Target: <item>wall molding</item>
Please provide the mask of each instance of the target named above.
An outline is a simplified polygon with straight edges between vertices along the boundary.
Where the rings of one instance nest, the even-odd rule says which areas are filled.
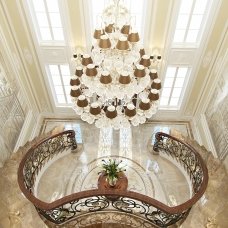
[[[34,93],[34,89],[29,79],[29,74],[24,57],[22,56],[24,56],[23,52],[15,35],[16,33],[12,24],[11,18],[9,13],[7,9],[6,3],[4,1],[0,1],[3,14],[5,17],[5,22],[8,27],[8,32],[11,40],[12,40],[16,54],[18,58],[21,68],[21,70],[25,76],[24,81],[25,79],[25,83],[22,83],[20,79],[22,78],[17,69],[17,77],[15,77],[20,83],[20,88],[22,88],[24,94],[27,94],[27,97],[30,97],[31,101],[28,99],[27,100],[31,107],[36,110],[39,111],[39,106],[37,100],[37,98]],[[11,54],[8,55],[10,62],[14,63],[14,58],[12,55],[12,50],[10,50],[7,40],[5,43],[7,48],[7,52]],[[14,64],[11,64],[14,69],[15,69]],[[29,94],[28,96],[28,92],[29,90]]]
[[[30,85],[29,84],[26,78],[24,83],[23,84],[20,78],[21,78],[21,74],[27,75],[26,74],[26,72],[23,66],[24,66],[21,62],[20,54],[18,52],[18,48],[15,41],[14,37],[12,36],[12,32],[9,28],[9,25],[8,27],[8,33],[10,38],[10,42],[12,42],[12,47],[10,48],[7,40],[1,27],[0,28],[0,38],[1,42],[0,43],[1,53],[3,57],[7,67],[7,70],[14,75],[13,77],[18,84],[18,90],[20,90],[23,95],[23,97],[28,107],[32,108],[34,110],[38,111],[38,108],[35,102],[31,89],[28,85]],[[3,15],[5,15],[4,10],[0,2],[0,9],[2,9]],[[16,64],[11,64],[14,63],[16,62],[14,61],[18,61],[18,65]],[[10,24],[6,21],[6,24],[8,25]],[[27,98],[30,96],[31,100]],[[29,92],[30,95],[28,95],[28,90]]]
[[[217,158],[218,157],[215,146],[214,145],[213,138],[212,140],[211,134],[206,118],[205,114],[201,114],[199,119],[195,119],[193,120],[195,128],[195,132],[196,131],[199,133],[200,137],[199,137],[201,140],[201,134],[199,132],[200,132],[198,128],[199,128],[200,125],[202,129],[207,142],[207,145],[205,145],[209,151],[211,151],[214,156],[215,157]],[[202,143],[202,140],[201,141]]]
[[[32,56],[36,71],[38,72],[38,74],[42,88],[43,94],[50,110],[53,110],[53,107],[49,97],[49,95],[47,91],[47,87],[44,78],[44,73],[40,64],[38,58],[33,40],[34,40],[32,35],[28,28],[30,28],[27,21],[26,14],[23,2],[21,4],[20,0],[17,0],[16,2],[18,11],[22,21],[23,27],[25,29],[26,35],[28,42],[29,51],[31,52],[31,56]],[[42,107],[39,103],[40,98],[39,100],[37,93],[34,91],[36,91],[33,86],[34,83],[32,83],[30,82],[34,92],[34,96],[35,96],[41,111],[42,111]],[[15,38],[18,45],[19,43],[16,36]],[[19,47],[19,49],[22,54],[22,51]]]
[[[183,105],[182,109],[183,107],[184,112],[188,112],[188,106],[186,105],[190,105],[189,99],[194,87],[193,87],[196,81],[199,71],[205,55],[204,55],[210,39],[217,18],[222,1],[221,0],[217,0],[212,3],[211,7],[211,11],[212,11],[208,17],[208,20],[207,25],[205,29],[204,34],[201,38],[201,44],[196,52],[196,56],[201,55],[198,57],[196,57],[193,65],[195,66],[191,73],[194,77],[191,80],[191,84],[189,79],[188,83],[188,88],[185,92],[185,95],[182,101],[184,105]],[[198,105],[200,101],[201,94],[202,94],[205,88],[205,84],[207,83],[207,80],[204,80],[204,81],[196,101],[194,101],[194,106],[192,110],[192,114],[193,116],[197,109]],[[216,56],[216,54],[214,58],[211,62],[215,61]],[[216,47],[217,51],[214,52],[217,53],[218,49],[219,45]],[[204,77],[207,78],[207,76]]]
[[[34,117],[33,112],[30,110],[29,110],[25,118],[25,120],[23,125],[19,136],[16,144],[14,148],[13,153],[17,152],[20,146],[23,146],[27,141],[31,140],[31,137],[28,137],[28,133],[31,132],[32,134],[34,127],[34,123],[36,123],[36,121]]]
[[[213,58],[211,66],[206,76],[209,79],[205,82],[204,89],[201,93],[200,100],[198,104],[198,106],[193,119],[193,128],[196,135],[197,140],[202,144],[203,142],[203,138],[207,141],[203,143],[205,144],[205,146],[212,152],[215,157],[218,157],[217,153],[208,124],[207,119],[205,113],[216,88],[218,82],[228,60],[227,40],[228,38],[228,22],[227,22],[224,28],[219,41],[216,50],[214,58]],[[216,66],[220,67],[215,71]],[[226,50],[225,52],[223,51]]]
[[[223,64],[222,64],[218,73],[213,77],[213,73],[214,67],[217,63],[219,58],[217,57],[221,55],[221,51],[223,50],[223,45],[225,45],[225,42],[224,42],[227,36],[228,20],[226,24],[227,25],[225,25],[219,41],[215,51],[214,54],[214,56],[211,61],[210,67],[208,70],[207,76],[206,74],[205,77],[209,79],[205,81],[197,101],[196,103],[197,105],[195,109],[194,108],[195,112],[194,115],[196,115],[200,113],[204,113],[205,112],[211,98],[212,94],[215,89],[217,82],[219,78],[219,71],[220,73],[223,66]],[[209,84],[212,79],[213,79],[213,82],[211,88],[210,85]],[[224,62],[226,56],[228,55],[228,51],[223,59]],[[209,94],[207,90],[210,86],[210,90]]]

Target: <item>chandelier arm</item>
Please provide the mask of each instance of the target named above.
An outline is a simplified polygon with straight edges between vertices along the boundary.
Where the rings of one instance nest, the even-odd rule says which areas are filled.
[[[161,80],[158,78],[155,57],[152,55],[146,55],[145,50],[142,46],[138,44],[140,39],[138,33],[129,23],[130,14],[128,9],[120,3],[120,0],[113,0],[113,3],[107,6],[103,11],[102,18],[105,28],[95,29],[94,35],[95,41],[92,46],[91,50],[91,54],[82,53],[78,53],[75,60],[76,64],[75,76],[71,78],[71,94],[73,103],[73,107],[76,113],[85,121],[91,124],[94,123],[98,128],[107,127],[112,127],[116,129],[123,127],[137,126],[144,123],[156,113],[158,107],[159,91],[161,88]],[[161,59],[159,54],[156,59]]]

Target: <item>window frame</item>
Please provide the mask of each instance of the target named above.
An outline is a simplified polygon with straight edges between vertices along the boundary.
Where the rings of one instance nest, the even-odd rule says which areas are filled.
[[[195,42],[186,42],[186,41],[190,28],[191,21],[193,16],[198,14],[193,14],[194,8],[197,0],[191,0],[193,1],[189,15],[188,21],[185,30],[184,40],[181,42],[174,42],[175,34],[177,30],[181,30],[179,29],[177,29],[177,25],[178,19],[181,14],[180,13],[181,5],[183,0],[181,0],[180,3],[178,11],[178,16],[177,14],[176,21],[174,31],[173,30],[172,48],[199,48],[199,47],[201,44],[202,38],[205,31],[207,22],[209,17],[213,1],[214,0],[206,0],[208,1],[205,7],[204,13],[198,15],[202,15],[202,19],[200,27],[199,26],[197,37]]]
[[[46,0],[44,0],[45,12],[47,19],[51,36],[51,40],[43,40],[42,37],[40,30],[40,27],[38,23],[36,12],[33,2],[33,0],[27,0],[27,4],[29,8],[29,13],[31,18],[34,25],[34,29],[37,41],[39,46],[62,46],[66,45],[66,40],[64,28],[63,23],[63,19],[62,17],[60,8],[61,6],[58,0],[57,0],[59,9],[59,14],[62,27],[61,27],[63,35],[63,40],[55,40],[54,37],[53,32],[53,28],[51,24],[50,16],[49,14],[47,5]]]
[[[69,68],[69,73],[70,71],[70,65],[67,63],[45,63],[45,67],[48,78],[48,81],[51,89],[51,93],[56,107],[63,107],[63,106],[67,107],[71,107],[72,105],[72,103],[68,103],[68,98],[67,100],[68,95],[70,98],[70,91],[68,94],[64,85],[64,83],[63,76],[61,70],[61,65],[67,65]],[[60,78],[62,85],[61,85],[63,90],[63,94],[65,98],[66,103],[62,103],[58,102],[57,94],[55,90],[55,84],[54,86],[52,75],[49,66],[51,66],[52,65],[57,66],[58,68]],[[68,76],[71,77],[71,74]],[[69,81],[70,83],[70,80]]]
[[[161,105],[162,96],[163,92],[163,89],[167,87],[162,87],[162,89],[160,95],[159,109],[162,110],[180,110],[182,105],[182,102],[186,94],[186,90],[187,86],[188,85],[192,70],[192,66],[191,65],[183,64],[170,64],[166,66],[165,74],[163,80],[163,85],[164,85],[167,75],[168,68],[170,67],[174,67],[176,68],[173,82],[172,83],[171,91],[169,97],[168,101],[168,105]],[[188,68],[187,71],[187,72],[184,78],[183,86],[181,87],[181,91],[177,105],[170,105],[170,101],[171,101],[175,83],[177,78],[178,70],[181,68]],[[179,88],[178,86],[177,88]]]

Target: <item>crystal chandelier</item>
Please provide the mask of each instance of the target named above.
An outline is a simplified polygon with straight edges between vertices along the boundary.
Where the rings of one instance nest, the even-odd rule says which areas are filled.
[[[117,0],[113,0],[112,3],[105,8],[102,15],[102,24],[101,28],[96,28],[94,32],[94,43],[91,49],[91,54],[79,53],[74,54],[73,66],[75,73],[70,82],[71,86],[71,95],[73,103],[73,108],[78,115],[80,115],[82,120],[91,124],[95,123],[97,128],[110,127],[117,129],[123,127],[128,128],[131,124],[134,126],[145,123],[147,119],[152,117],[156,112],[158,107],[159,91],[161,87],[161,81],[158,77],[157,70],[157,64],[160,60],[162,56],[157,56],[155,61],[155,56],[146,55],[143,47],[139,43],[139,35],[130,24],[131,18],[129,10]]]

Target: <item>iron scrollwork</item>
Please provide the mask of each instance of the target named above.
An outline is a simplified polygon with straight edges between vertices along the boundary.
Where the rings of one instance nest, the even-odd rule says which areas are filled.
[[[166,209],[161,210],[161,207],[155,203],[149,203],[140,196],[131,198],[127,191],[123,196],[114,193],[110,193],[110,195],[114,196],[116,200],[110,200],[109,197],[102,195],[101,192],[97,192],[95,197],[91,191],[91,196],[83,197],[83,194],[73,200],[65,201],[63,200],[61,205],[47,210],[36,206],[38,213],[49,221],[55,224],[61,224],[73,221],[81,221],[80,219],[87,215],[94,215],[99,212],[123,214],[131,216],[138,219],[143,226],[150,227],[145,224],[152,224],[159,227],[167,227],[183,220],[188,214],[191,208],[192,204],[189,204],[185,209],[175,210],[179,213],[168,213]],[[33,194],[33,190],[37,175],[47,162],[57,155],[63,152],[65,149],[70,148],[73,150],[77,147],[73,131],[67,131],[49,138],[38,144],[35,148],[31,148],[29,155],[26,159],[23,168],[23,180],[25,187],[29,190],[30,194]],[[157,133],[154,146],[154,150],[166,154],[174,159],[183,166],[189,175],[192,182],[194,194],[197,194],[200,189],[204,179],[205,174],[199,157],[192,149],[192,148],[180,141],[176,140],[168,135],[161,133]]]
[[[77,216],[88,213],[91,213],[104,210],[109,207],[110,203],[110,202],[106,197],[102,196],[93,196],[95,197],[85,198],[76,201],[72,201],[59,207],[55,208],[52,210],[47,211],[37,208],[37,211],[50,221],[51,221],[56,224],[61,224],[74,218]]]
[[[154,150],[162,153],[166,153],[169,157],[170,156],[183,166],[184,168],[187,172],[190,177],[191,180],[194,193],[197,193],[199,190],[203,181],[204,175],[202,167],[198,157],[189,146],[180,141],[175,140],[167,134],[161,133],[160,132],[156,134],[156,138],[154,146]]]
[[[28,157],[26,161],[23,169],[23,173],[25,185],[27,189],[32,193],[33,189],[35,183],[36,177],[44,165],[55,156],[60,153],[61,153],[66,149],[70,148],[73,150],[77,148],[77,143],[76,143],[74,131],[69,130],[61,133],[54,137],[51,137],[45,140],[41,143],[35,148],[32,148],[32,151]]]
[[[171,214],[167,213],[155,207],[143,202],[136,200],[131,199],[124,197],[120,197],[119,199],[113,202],[112,201],[112,206],[116,209],[126,213],[137,215],[144,218],[145,219],[150,221],[151,223],[156,225],[160,227],[166,227],[176,223],[177,222],[185,217],[189,210],[182,212],[183,213]]]

